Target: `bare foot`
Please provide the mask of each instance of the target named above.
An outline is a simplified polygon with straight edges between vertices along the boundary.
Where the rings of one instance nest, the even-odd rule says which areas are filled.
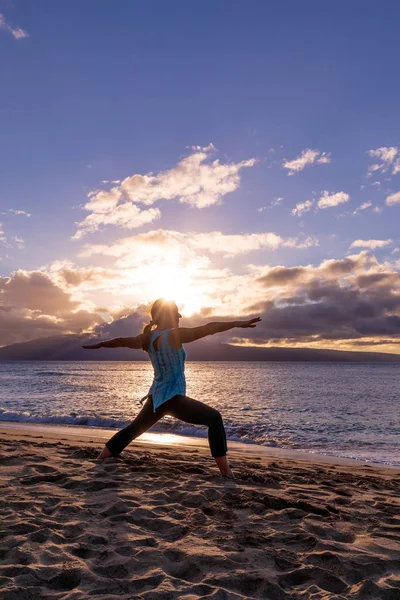
[[[108,458],[114,455],[112,455],[112,454],[106,446],[104,448],[98,457],[98,459],[103,459]]]

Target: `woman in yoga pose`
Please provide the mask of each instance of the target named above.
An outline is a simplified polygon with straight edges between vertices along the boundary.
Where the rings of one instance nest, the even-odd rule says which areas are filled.
[[[160,298],[151,307],[151,321],[138,336],[113,339],[82,347],[88,349],[124,347],[135,349],[142,349],[148,353],[154,369],[154,379],[147,396],[141,400],[146,402],[136,418],[125,428],[114,435],[106,444],[99,457],[101,459],[118,455],[132,441],[150,428],[165,415],[169,415],[188,423],[207,426],[210,450],[223,477],[233,477],[226,457],[227,451],[226,435],[221,415],[219,411],[187,396],[184,369],[186,355],[182,345],[219,332],[224,332],[236,327],[243,328],[254,328],[261,319],[255,318],[245,321],[223,322],[212,322],[202,326],[191,328],[179,327],[180,313],[175,303]]]

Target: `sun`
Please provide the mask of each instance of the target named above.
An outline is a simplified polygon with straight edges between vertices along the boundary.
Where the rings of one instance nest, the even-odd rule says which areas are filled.
[[[158,298],[163,298],[175,301],[184,316],[190,316],[200,311],[202,307],[210,305],[213,288],[212,283],[207,276],[208,263],[204,258],[183,256],[175,250],[166,250],[162,255],[149,261],[134,270],[131,275],[132,283],[124,292],[137,296],[139,289],[142,301],[153,302]]]
[[[148,284],[150,296],[154,298],[162,297],[169,300],[174,300],[185,316],[189,316],[200,311],[202,307],[207,304],[207,294],[205,288],[205,282],[201,283],[197,280],[196,275],[189,266],[184,267],[173,265],[165,265],[158,267],[153,267],[151,271],[152,277]]]

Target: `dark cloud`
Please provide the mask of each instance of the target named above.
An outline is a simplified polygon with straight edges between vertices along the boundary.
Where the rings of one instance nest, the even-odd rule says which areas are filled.
[[[256,279],[256,282],[261,284],[262,286],[266,288],[285,285],[294,283],[302,279],[307,273],[307,267],[292,267],[288,268],[280,266],[269,269],[268,273]]]
[[[103,285],[105,284],[109,285],[111,280],[120,278],[120,274],[111,270],[97,267],[95,268],[85,268],[87,269],[69,268],[61,269],[58,273],[66,285],[74,287],[84,284],[92,284],[96,285],[99,284]]]
[[[0,301],[2,306],[8,306],[24,308],[54,315],[65,310],[73,310],[78,308],[79,303],[71,301],[71,295],[66,293],[54,283],[47,274],[39,271],[28,272],[22,271],[18,271],[8,278],[0,278]]]
[[[373,287],[378,285],[389,286],[395,286],[400,284],[400,273],[372,273],[374,274],[359,275],[356,279],[356,285],[361,288],[366,288]]]
[[[95,311],[79,309],[79,302],[72,300],[71,294],[67,293],[53,282],[48,274],[38,271],[29,272],[18,271],[8,278],[0,278],[0,346],[27,341],[37,338],[66,333],[80,333],[102,322],[103,318]]]
[[[272,307],[270,300],[251,306],[249,310],[258,312],[262,318],[261,325],[247,335],[255,342],[266,343],[275,340],[286,340],[307,342],[321,340],[354,340],[365,337],[392,336],[395,340],[400,334],[400,274],[394,271],[384,272],[371,272],[355,275],[354,270],[359,271],[360,264],[377,267],[376,261],[362,253],[361,260],[354,258],[350,260],[330,261],[317,268],[305,267],[301,270],[288,267],[286,278],[284,267],[274,268],[261,279],[264,285],[276,280],[277,273],[280,281],[291,284],[285,286],[282,295],[275,298]],[[328,272],[332,276],[328,280]],[[345,272],[348,277],[342,277]],[[336,277],[340,273],[342,278]]]
[[[129,314],[125,314],[116,318],[110,323],[104,323],[97,326],[94,330],[94,334],[106,339],[117,337],[130,337],[138,335],[142,331],[144,324],[146,324],[150,321],[149,310],[150,306],[144,305],[139,307],[133,312],[129,311]]]
[[[368,252],[362,252],[358,255],[343,259],[325,261],[318,266],[273,267],[254,280],[254,291],[257,298],[261,289],[265,299],[243,308],[241,314],[219,315],[210,307],[204,307],[198,314],[182,319],[182,326],[194,326],[211,321],[223,321],[260,315],[263,321],[254,329],[235,329],[218,336],[219,342],[248,340],[255,345],[268,344],[284,344],[337,346],[342,342],[358,345],[386,345],[400,343],[400,275],[395,264],[379,264],[375,257]],[[0,345],[63,333],[79,333],[90,330],[102,338],[137,336],[149,319],[149,305],[143,305],[134,310],[127,306],[112,311],[106,307],[90,310],[81,306],[64,288],[67,279],[72,289],[83,282],[100,280],[106,273],[97,269],[78,272],[67,269],[60,279],[60,270],[56,275],[58,284],[48,275],[42,272],[18,272],[8,278],[0,278]],[[107,311],[114,319],[107,324],[102,317]]]

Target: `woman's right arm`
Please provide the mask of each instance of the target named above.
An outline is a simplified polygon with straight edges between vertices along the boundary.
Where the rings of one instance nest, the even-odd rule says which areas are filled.
[[[210,335],[227,331],[234,328],[254,328],[261,319],[258,317],[245,321],[223,322],[212,322],[202,326],[191,328],[179,328],[180,343],[189,343]]]
[[[102,341],[95,344],[81,346],[85,349],[91,349],[108,348],[125,347],[135,349],[142,349],[142,334],[135,337],[123,338],[116,338],[109,340]]]

